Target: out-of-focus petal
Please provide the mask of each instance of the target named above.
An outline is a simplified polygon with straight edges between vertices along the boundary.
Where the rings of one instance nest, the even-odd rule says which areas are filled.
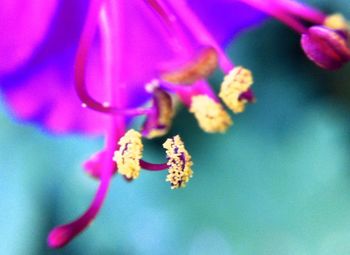
[[[115,79],[122,83],[127,83],[128,89],[128,95],[126,95],[129,102],[129,106],[141,103],[146,99],[150,99],[150,95],[146,93],[144,86],[153,79],[157,77],[160,65],[174,56],[169,45],[169,36],[166,29],[156,13],[143,1],[118,0],[115,12],[116,11],[120,17],[118,27],[115,32],[116,40],[115,44],[117,48],[115,54],[120,64],[120,71],[115,73],[120,76]]]
[[[50,24],[53,18],[58,5],[58,0],[48,0],[44,1],[40,0],[23,1],[7,0],[1,1],[0,16],[0,68],[0,73],[7,73],[12,71],[25,63],[31,57],[38,47],[43,41],[48,32]]]
[[[56,56],[55,61],[48,60],[30,69],[15,76],[9,77],[1,81],[6,100],[10,107],[10,111],[18,118],[40,124],[52,131],[58,133],[70,132],[99,133],[103,130],[105,118],[105,116],[82,107],[81,103],[75,94],[73,80],[73,61],[76,50],[71,50]],[[100,69],[93,68],[94,72],[89,72],[88,80],[98,82]]]
[[[74,83],[73,79],[75,54],[79,38],[86,13],[87,2],[82,0],[76,1],[65,0],[60,2],[50,27],[36,51],[26,65],[17,68],[16,72],[6,75],[2,74],[0,78],[0,87],[5,95],[5,99],[9,105],[10,111],[18,118],[40,124],[52,131],[59,133],[69,132],[101,133],[103,126],[103,122],[105,117],[89,110],[81,107],[81,103],[78,99],[74,90]],[[96,51],[93,51],[90,65],[94,65],[90,70],[87,79],[90,83],[99,82],[101,72],[100,67]],[[28,23],[34,22],[36,17],[41,15],[32,11],[33,18],[28,17]],[[12,45],[19,51],[20,51],[20,45]],[[22,9],[20,6],[15,6],[17,11]],[[99,95],[102,90],[98,90],[97,93]],[[36,28],[31,28],[35,32]],[[4,49],[0,47],[1,52]]]
[[[221,45],[227,45],[233,38],[236,35],[243,30],[258,24],[262,22],[267,17],[263,13],[239,1],[231,0],[203,1],[201,0],[185,0],[206,26],[207,28],[218,41]]]

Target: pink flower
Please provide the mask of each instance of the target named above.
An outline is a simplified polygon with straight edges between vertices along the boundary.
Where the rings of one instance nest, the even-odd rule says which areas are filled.
[[[25,7],[8,0],[3,0],[2,18],[8,20],[1,29],[6,39],[0,42],[0,76],[1,87],[13,113],[19,118],[37,123],[56,133],[75,132],[104,135],[106,139],[105,147],[84,163],[85,170],[100,181],[99,187],[91,204],[85,213],[73,222],[54,228],[48,238],[49,245],[54,248],[62,247],[85,229],[98,214],[107,193],[111,178],[117,171],[128,180],[137,179],[141,169],[153,171],[169,170],[166,181],[170,182],[172,189],[184,187],[192,176],[192,160],[179,136],[167,139],[163,146],[166,151],[167,162],[160,164],[151,163],[142,159],[142,137],[152,138],[165,135],[170,127],[174,113],[174,101],[175,97],[193,113],[201,128],[208,133],[225,132],[233,122],[220,100],[235,113],[243,112],[246,104],[254,101],[252,73],[246,68],[236,67],[225,52],[225,48],[239,32],[264,20],[267,14],[279,20],[300,34],[302,47],[308,57],[319,66],[329,69],[337,69],[350,60],[348,27],[340,16],[328,16],[315,9],[291,0],[219,0],[215,1],[185,0],[117,0],[91,0],[88,7],[86,1],[51,0],[45,1],[36,1]],[[225,76],[218,97],[207,81],[207,77],[218,67]],[[145,120],[140,132],[128,128],[134,119],[143,115]],[[18,16],[22,17],[19,22],[15,21]]]

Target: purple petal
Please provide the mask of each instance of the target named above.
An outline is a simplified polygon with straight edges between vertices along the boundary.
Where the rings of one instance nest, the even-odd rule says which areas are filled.
[[[5,98],[10,106],[15,116],[21,119],[41,124],[50,130],[59,133],[70,131],[76,132],[97,133],[101,132],[106,117],[82,107],[80,102],[75,93],[73,81],[73,67],[72,69],[75,50],[71,50],[56,57],[54,62],[47,61],[26,71],[16,76],[8,77],[1,82],[5,93]],[[95,72],[90,74],[88,79],[97,81],[98,71],[94,68]]]
[[[58,5],[58,0],[52,0],[40,1],[42,0],[25,1],[3,0],[1,1],[0,16],[0,33],[1,37],[0,44],[0,73],[9,73],[25,63],[35,52],[40,44],[42,44],[47,33],[54,14]]]
[[[260,23],[267,18],[265,14],[239,1],[231,0],[204,1],[200,0],[187,0],[189,5],[207,27],[207,28],[218,41],[221,45],[227,45],[233,38],[236,35],[243,30]]]

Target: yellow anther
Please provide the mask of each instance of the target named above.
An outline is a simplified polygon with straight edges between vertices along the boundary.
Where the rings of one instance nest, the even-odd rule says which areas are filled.
[[[166,150],[166,154],[168,159],[167,165],[169,166],[169,170],[166,179],[167,182],[170,182],[171,186],[171,189],[183,188],[192,176],[193,174],[191,167],[193,164],[191,157],[185,148],[183,142],[180,137],[177,135],[172,138],[167,139],[163,146]]]
[[[324,26],[325,26],[332,29],[337,30],[349,31],[349,25],[347,21],[344,17],[344,16],[338,13],[332,15],[330,15],[326,18],[324,22]]]
[[[221,90],[220,91],[219,96],[227,106],[229,108],[235,113],[239,113],[244,111],[247,100],[240,98],[240,95],[245,92],[250,88],[253,83],[253,77],[251,71],[242,67],[236,67],[227,75],[226,75],[221,86]]]
[[[194,114],[198,122],[200,127],[205,131],[209,133],[220,132],[225,132],[230,125],[232,125],[232,121],[230,117],[226,111],[225,111],[220,103],[216,102],[212,99],[206,95],[198,95],[192,97],[191,107],[190,108],[190,112]]]
[[[213,47],[208,47],[203,50],[196,59],[187,64],[182,67],[175,70],[166,72],[161,75],[161,78],[166,81],[175,84],[191,84],[200,79],[208,77],[216,68],[218,64],[218,56],[216,51]]]
[[[123,175],[130,179],[134,179],[138,177],[141,169],[139,161],[142,157],[143,146],[140,133],[132,129],[131,129],[120,139],[118,143],[120,147],[114,154],[113,160],[117,163],[118,172]]]

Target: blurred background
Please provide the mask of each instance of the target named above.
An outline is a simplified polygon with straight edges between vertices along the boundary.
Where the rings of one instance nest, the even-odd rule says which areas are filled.
[[[319,69],[306,59],[299,46],[299,36],[275,21],[268,21],[262,26],[244,33],[228,49],[236,64],[247,66],[254,71],[257,103],[249,106],[244,114],[234,117],[235,125],[225,134],[210,135],[201,131],[193,117],[184,109],[177,114],[171,134],[180,133],[194,159],[194,176],[186,189],[172,191],[164,181],[166,173],[142,172],[142,177],[131,183],[126,183],[119,175],[114,179],[104,207],[92,226],[69,245],[58,251],[49,250],[46,246],[46,235],[53,226],[72,220],[86,209],[97,187],[97,183],[82,172],[81,162],[102,146],[102,139],[74,135],[66,136],[55,136],[16,120],[8,114],[5,104],[0,106],[0,241],[0,252],[7,255],[28,254],[85,254],[170,255],[174,254],[207,255],[282,255],[298,254],[339,255],[350,254],[350,122],[350,64],[338,72],[330,72]],[[329,12],[341,11],[350,19],[350,4],[348,0],[317,0],[309,2]],[[145,158],[160,161],[163,156],[162,145],[164,138],[145,142]],[[212,85],[217,89],[222,78],[218,73],[211,78]]]

